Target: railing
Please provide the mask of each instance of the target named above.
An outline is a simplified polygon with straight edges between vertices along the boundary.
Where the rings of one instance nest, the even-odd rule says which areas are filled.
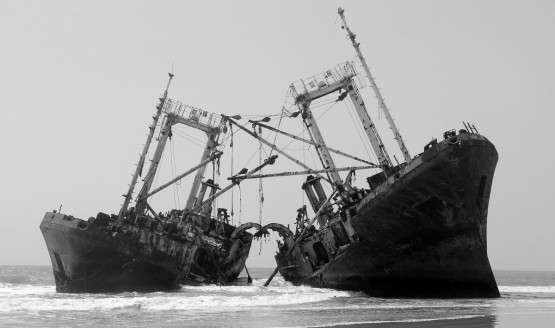
[[[185,119],[190,120],[209,127],[219,129],[223,128],[223,119],[221,115],[213,113],[179,102],[179,101],[168,98],[165,103],[163,111],[168,114],[173,114],[181,117]]]
[[[353,63],[349,61],[339,65],[331,69],[312,77],[293,82],[290,87],[290,92],[295,99],[299,97],[299,95],[307,94],[314,91],[325,88],[330,85],[351,78],[357,74]]]

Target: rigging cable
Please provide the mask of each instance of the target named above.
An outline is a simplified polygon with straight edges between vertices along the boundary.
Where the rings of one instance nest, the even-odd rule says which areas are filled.
[[[302,132],[297,134],[296,136],[298,137],[302,135],[302,138],[305,139],[305,131],[308,132],[308,130],[306,130],[306,127],[302,121],[301,120],[302,128]],[[334,103],[327,109],[317,118],[314,119],[317,121],[329,111],[337,103],[335,100]],[[281,148],[284,149],[289,149],[291,148],[287,148],[291,143],[295,142],[295,139],[291,139],[291,141]],[[303,147],[302,149],[304,150],[305,148]]]
[[[213,184],[217,186],[219,185],[219,169],[216,168],[216,164],[214,160],[211,161],[212,167],[212,176]],[[216,198],[213,200],[214,206],[212,207],[212,211],[211,215],[215,216],[217,212],[216,210],[218,207],[218,198]]]
[[[260,226],[262,226],[262,222],[263,204],[264,200],[263,189],[263,185],[262,178],[259,178],[259,222]],[[263,165],[262,164],[262,153],[263,149],[262,144],[263,146],[261,139],[259,139],[259,166]],[[262,241],[260,238],[260,242],[259,255],[261,254],[262,246]],[[262,128],[263,127],[259,126],[259,131],[258,131],[261,137],[262,137]],[[260,169],[260,173],[262,176],[263,172],[263,169],[264,168]],[[274,142],[275,144],[275,139]]]
[[[195,138],[188,134],[187,134],[184,132],[177,129],[174,129],[173,133],[187,140],[188,141],[192,144],[200,148],[204,149],[206,144],[206,140],[204,141],[198,140],[200,139]]]
[[[155,176],[153,186],[150,188],[154,190],[157,185],[160,174],[158,174],[159,171],[163,161],[165,153],[166,153],[165,148],[162,152],[162,154],[158,163],[155,173],[154,172]],[[151,202],[152,201],[154,196],[153,194],[150,198]]]
[[[170,137],[170,146],[171,164],[172,178],[174,178],[177,176],[176,167],[175,152],[173,140]],[[179,186],[181,184],[181,180],[180,180],[173,184],[174,204],[175,207],[176,205],[176,208],[181,208],[179,198],[180,198],[178,185]]]
[[[345,102],[348,110],[349,116],[350,116],[354,126],[365,150],[372,162],[377,162],[377,156],[372,150],[371,152],[368,145],[369,141],[368,142],[367,138],[362,137],[363,131],[362,133],[363,129],[360,125],[361,125],[360,121],[356,120],[355,120],[353,111],[354,112],[355,111],[350,102]]]
[[[310,150],[311,144],[308,144],[308,147],[305,146],[307,145],[303,143],[302,148],[303,146],[303,163],[306,167],[306,152]],[[305,201],[306,194],[302,188],[301,189],[302,200],[303,208],[306,206]],[[306,127],[303,123],[302,121],[298,121],[301,123],[302,131],[302,138],[305,139],[305,131]],[[308,174],[307,172],[304,176],[304,181],[306,181]]]
[[[316,118],[314,118],[314,121],[319,121],[324,115],[328,113],[328,111],[332,108],[337,104],[337,100],[334,100],[331,106],[328,108]],[[319,158],[323,168],[325,165],[323,161],[323,159],[320,153],[318,153]],[[326,175],[330,181],[332,181],[331,174],[328,172],[326,172]],[[307,131],[310,137],[311,135],[311,140],[315,140],[314,139],[310,130],[307,130]],[[303,121],[303,123],[304,121],[306,126],[306,122],[304,119]],[[321,147],[321,145],[318,145],[318,147]],[[311,154],[311,157],[313,153],[309,153]],[[313,160],[314,163],[314,158],[312,157]],[[315,162],[315,167],[317,166]]]
[[[331,109],[339,102],[336,100],[333,101],[328,103],[326,103],[326,105],[330,103],[333,104],[329,107],[321,114],[316,118],[315,117],[315,121],[317,121],[321,118]]]
[[[231,122],[229,122],[230,130],[230,138],[231,158],[231,172],[230,176],[233,176],[233,170],[234,156],[233,158],[234,152],[234,146],[233,137],[234,133],[233,130],[233,126]],[[231,214],[230,212],[231,217],[232,225],[234,225],[234,189],[236,188],[232,188],[231,191]]]
[[[205,133],[204,135],[203,133],[204,137],[200,139],[198,137],[194,137],[194,136],[186,132],[191,130],[185,130],[185,131],[178,128],[174,129],[176,130],[183,135],[184,135],[196,141],[200,144],[205,144],[207,139]]]
[[[276,129],[280,130],[279,129],[281,125],[283,117],[283,112],[281,112],[280,115],[279,121]],[[275,145],[277,138],[278,133],[276,131],[274,134],[274,139],[273,144]],[[272,147],[269,154],[268,158],[271,157],[274,150],[274,148]]]
[[[241,225],[242,217],[242,191],[241,186],[242,185],[238,184],[239,194],[239,214],[238,225]]]

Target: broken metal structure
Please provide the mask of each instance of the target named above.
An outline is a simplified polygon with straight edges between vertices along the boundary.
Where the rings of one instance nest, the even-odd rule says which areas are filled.
[[[352,63],[347,63],[318,75],[292,84],[289,90],[299,111],[289,116],[296,117],[300,115],[311,138],[303,141],[315,146],[323,169],[308,169],[302,173],[325,173],[327,177],[308,175],[302,186],[315,214],[309,221],[304,207],[297,210],[296,231],[294,238],[283,239],[275,257],[278,265],[266,282],[266,287],[278,271],[287,281],[319,287],[363,291],[372,296],[383,297],[499,297],[499,291],[487,255],[487,212],[493,176],[498,157],[495,147],[473,127],[444,133],[444,141],[429,143],[421,154],[411,157],[368,68],[353,34],[347,26],[343,11],[340,7],[339,15],[378,100],[378,105],[385,115],[405,161],[398,165],[393,164],[367,111],[354,78],[357,74]],[[310,107],[312,101],[338,92],[340,101],[349,98],[358,116],[378,162],[379,171],[367,178],[368,188],[358,188],[350,184],[350,175],[358,168],[353,168],[344,180],[341,176]],[[333,191],[327,196],[321,182],[328,182]],[[283,174],[265,175],[265,177],[287,175]],[[319,228],[313,226],[318,221]]]
[[[178,288],[180,284],[196,281],[226,283],[235,279],[243,269],[250,249],[253,236],[243,228],[235,227],[229,223],[227,208],[218,208],[213,218],[213,203],[216,198],[237,184],[233,183],[222,189],[211,179],[204,180],[206,166],[218,159],[223,153],[217,149],[220,135],[225,128],[226,118],[182,103],[168,98],[168,89],[174,74],[170,74],[167,87],[158,105],[140,158],[118,215],[109,215],[101,212],[87,221],[54,211],[46,213],[40,225],[52,262],[57,292],[107,292],[169,290]],[[157,188],[151,190],[166,143],[172,135],[172,126],[179,124],[207,133],[207,141],[199,164]],[[185,208],[172,210],[165,213],[155,211],[148,202],[150,197],[194,172],[196,172]],[[142,172],[148,151],[156,131],[158,131],[157,144],[134,207],[129,207],[137,181]],[[257,173],[261,168],[274,162],[275,156],[243,176],[247,177]],[[157,130],[161,117],[162,122]]]

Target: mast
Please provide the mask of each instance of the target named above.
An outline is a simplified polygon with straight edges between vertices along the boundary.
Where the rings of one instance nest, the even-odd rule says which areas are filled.
[[[342,20],[343,26],[346,30],[348,35],[360,61],[366,73],[377,98],[378,98],[379,106],[383,111],[388,122],[393,132],[395,138],[407,164],[411,162],[411,157],[398,130],[381,94],[372,76],[364,58],[360,50],[360,43],[355,42],[356,35],[348,28],[345,16],[344,15],[344,11],[342,8],[338,8],[338,12]]]
[[[161,113],[167,98],[169,86],[174,75],[175,74],[168,73],[169,77],[169,80],[162,98],[159,99],[160,101],[159,105],[156,107],[157,111],[153,117],[153,122],[149,129],[150,130],[138,163],[136,169],[135,173],[133,174],[131,182],[129,186],[128,192],[124,195],[125,199],[121,209],[119,213],[118,218],[117,224],[120,225],[122,224],[125,213],[127,210],[133,194],[134,188],[137,182],[138,176],[141,175],[147,153],[157,126],[159,119]]]
[[[171,128],[174,124],[174,115],[170,114],[166,118],[165,123],[160,133],[157,146],[153,155],[149,169],[143,181],[143,185],[137,197],[136,209],[136,213],[139,215],[144,214],[147,207],[146,204],[146,196],[150,190],[163,153],[164,148],[171,133]]]

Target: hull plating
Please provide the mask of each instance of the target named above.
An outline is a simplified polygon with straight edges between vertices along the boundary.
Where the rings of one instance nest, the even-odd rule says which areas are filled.
[[[217,279],[218,275],[214,263],[199,257],[199,248],[205,253],[210,252],[221,255],[215,258],[227,282],[235,279],[241,271],[249,252],[252,235],[242,235],[245,246],[235,248],[230,252],[231,241],[213,246],[207,243],[217,243],[216,239],[204,235],[204,245],[199,244],[197,237],[177,238],[143,229],[134,228],[124,232],[115,233],[102,226],[58,213],[46,213],[40,225],[51,259],[58,292],[89,292],[164,291],[179,288],[179,283],[187,283],[193,277],[200,277],[205,280]]]
[[[338,248],[336,240],[328,238],[325,229],[313,236],[285,259],[285,265],[280,271],[284,278],[298,284],[306,284],[321,287],[363,291],[373,296],[392,297],[500,297],[487,255],[487,212],[492,180],[498,157],[494,146],[485,138],[476,134],[461,134],[435,145],[413,160],[410,164],[366,195],[355,205],[347,210],[350,216],[350,223],[355,233],[351,243]],[[283,250],[275,257],[279,264],[284,255]]]

